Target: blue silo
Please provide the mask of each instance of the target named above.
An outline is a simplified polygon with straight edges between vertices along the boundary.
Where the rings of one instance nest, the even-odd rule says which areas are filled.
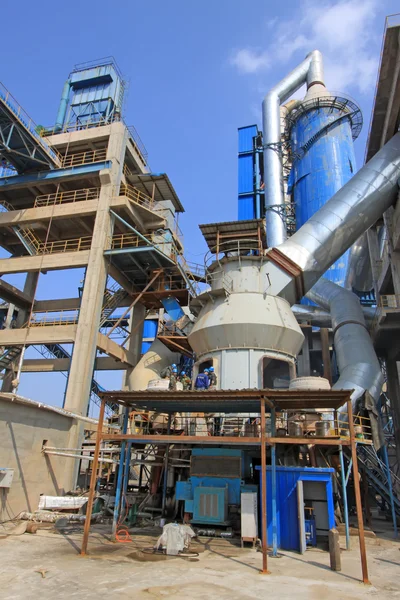
[[[327,95],[306,100],[291,113],[289,122],[292,159],[292,167],[289,179],[288,192],[293,194],[296,216],[296,229],[298,229],[318,210],[352,177],[356,170],[354,148],[353,142],[361,129],[362,119],[360,109],[351,101],[337,96]],[[324,274],[328,279],[340,285],[344,285],[348,259],[348,251]]]

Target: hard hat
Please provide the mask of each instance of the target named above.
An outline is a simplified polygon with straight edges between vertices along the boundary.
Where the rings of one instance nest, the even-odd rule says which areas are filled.
[[[181,375],[185,375],[186,374],[184,370],[183,372],[182,370]]]
[[[173,373],[177,373],[177,369],[175,368],[173,368],[172,371]]]
[[[206,368],[205,370],[204,368],[204,373],[208,373],[209,371],[210,370]]]
[[[214,372],[214,368],[212,365],[209,369],[210,372]]]
[[[177,367],[177,366],[175,363],[170,366],[173,368],[173,369]]]

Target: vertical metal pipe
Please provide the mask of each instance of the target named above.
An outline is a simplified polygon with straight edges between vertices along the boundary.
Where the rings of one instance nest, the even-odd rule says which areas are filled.
[[[353,418],[352,401],[348,399],[347,404],[347,410],[350,434],[350,439],[353,467],[353,477],[355,496],[357,517],[360,549],[362,570],[363,582],[365,584],[370,584],[368,576],[368,570],[366,552],[364,528],[361,497],[360,489],[360,485],[355,437],[355,434]]]
[[[346,550],[350,550],[350,542],[349,519],[348,510],[347,487],[347,483],[345,475],[344,459],[343,454],[343,448],[341,444],[339,446],[339,451],[341,470],[342,494],[343,499],[344,517],[345,524],[346,546]]]
[[[102,432],[105,408],[105,400],[102,399],[99,416],[96,438],[96,442],[93,460],[90,487],[85,520],[81,551],[80,553],[83,557],[86,554],[88,542],[93,505],[99,461],[100,447],[102,439]]]
[[[272,554],[275,558],[277,555],[277,547],[278,543],[277,538],[277,496],[276,473],[276,445],[274,442],[271,447],[271,478],[272,510],[272,523],[273,545],[273,549]],[[271,408],[271,436],[273,439],[276,435],[276,412],[275,408]]]
[[[166,501],[167,484],[168,478],[168,466],[169,452],[170,444],[168,443],[166,447],[164,458],[163,492],[162,497],[162,517],[165,517]],[[171,427],[171,414],[168,415],[167,431],[167,435],[170,435]]]
[[[381,451],[382,453],[387,474],[388,488],[390,499],[392,519],[393,522],[394,536],[396,539],[398,537],[397,518],[395,509],[393,492],[391,476],[389,461],[388,457],[387,446],[383,445]]]
[[[116,492],[112,526],[111,539],[115,541],[116,533],[117,526],[120,514],[121,495],[122,489],[123,477],[125,458],[125,450],[126,444],[125,440],[121,442],[120,459],[118,469],[118,473],[116,487]],[[124,410],[124,415],[122,431],[123,435],[127,433],[127,428],[129,416],[129,409],[127,406]]]
[[[121,501],[121,513],[124,508],[125,504],[127,489],[129,481],[131,454],[132,440],[128,440],[126,447],[124,463],[123,486],[123,495]]]
[[[70,87],[71,83],[69,79],[65,83],[63,89],[62,95],[56,120],[55,127],[55,131],[59,131],[63,129],[67,109],[70,91]]]
[[[261,406],[261,493],[262,532],[262,574],[268,574],[267,563],[267,551],[268,547],[267,532],[267,483],[266,460],[266,438],[265,405],[265,398],[260,398]]]
[[[256,219],[261,219],[260,192],[260,184],[261,186],[260,177],[260,154],[259,150],[255,149],[255,175],[256,187],[256,191],[255,202],[256,200],[255,213]]]

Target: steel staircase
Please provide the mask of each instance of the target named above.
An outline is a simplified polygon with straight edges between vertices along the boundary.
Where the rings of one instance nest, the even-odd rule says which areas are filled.
[[[357,454],[358,460],[366,475],[369,483],[375,491],[390,506],[391,502],[388,484],[387,472],[385,464],[378,456],[374,447],[363,444],[357,444]],[[400,490],[400,479],[390,470],[391,484],[392,482],[394,504],[396,515],[400,517],[400,501],[396,494],[396,490]]]
[[[0,356],[0,371],[6,369],[8,369],[13,362],[18,358],[21,352],[21,347],[8,347]]]
[[[100,321],[100,328],[107,322],[112,314],[118,306],[120,301],[127,295],[124,289],[120,287],[118,283],[115,283],[111,286],[106,288],[104,295],[103,304]]]

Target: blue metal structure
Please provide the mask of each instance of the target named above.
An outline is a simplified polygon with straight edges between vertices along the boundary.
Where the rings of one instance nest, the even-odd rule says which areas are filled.
[[[249,126],[238,128],[238,220],[245,220],[259,218],[263,215],[263,194],[261,188],[261,176],[260,167],[262,160],[260,162],[260,152],[262,152],[260,145],[260,139],[261,135],[256,124]]]
[[[59,131],[70,126],[87,126],[101,122],[107,123],[120,119],[121,115],[125,85],[119,70],[113,58],[107,58],[99,62],[76,65],[64,86],[57,116],[55,130]]]
[[[289,177],[288,193],[292,193],[295,207],[297,230],[336,193],[353,175],[356,169],[353,141],[361,129],[361,112],[352,101],[330,96],[324,96],[303,103],[290,114],[289,124],[292,167]],[[348,260],[348,251],[340,259],[333,264],[324,276],[340,285],[344,285]]]
[[[244,481],[250,474],[250,458],[241,450],[222,448],[193,448],[192,453],[190,478],[186,481],[177,481],[176,486],[176,500],[185,500],[185,512],[194,514],[191,522],[205,524],[214,524],[224,525],[228,524],[228,505],[240,506],[241,498],[241,491],[250,487]],[[257,486],[250,486],[252,490],[257,490]]]
[[[274,523],[272,500],[272,467],[267,467],[267,523],[268,543],[273,545],[274,529],[276,527],[277,548],[300,551],[300,534],[298,504],[297,485],[299,481],[324,484],[326,493],[326,516],[327,526],[326,533],[335,526],[334,511],[332,478],[335,472],[333,468],[278,467],[276,469],[276,523]],[[320,528],[317,514],[316,519],[317,533]],[[262,498],[262,492],[260,488],[260,502]],[[261,471],[261,466],[255,468]],[[306,493],[304,495],[306,501]]]

